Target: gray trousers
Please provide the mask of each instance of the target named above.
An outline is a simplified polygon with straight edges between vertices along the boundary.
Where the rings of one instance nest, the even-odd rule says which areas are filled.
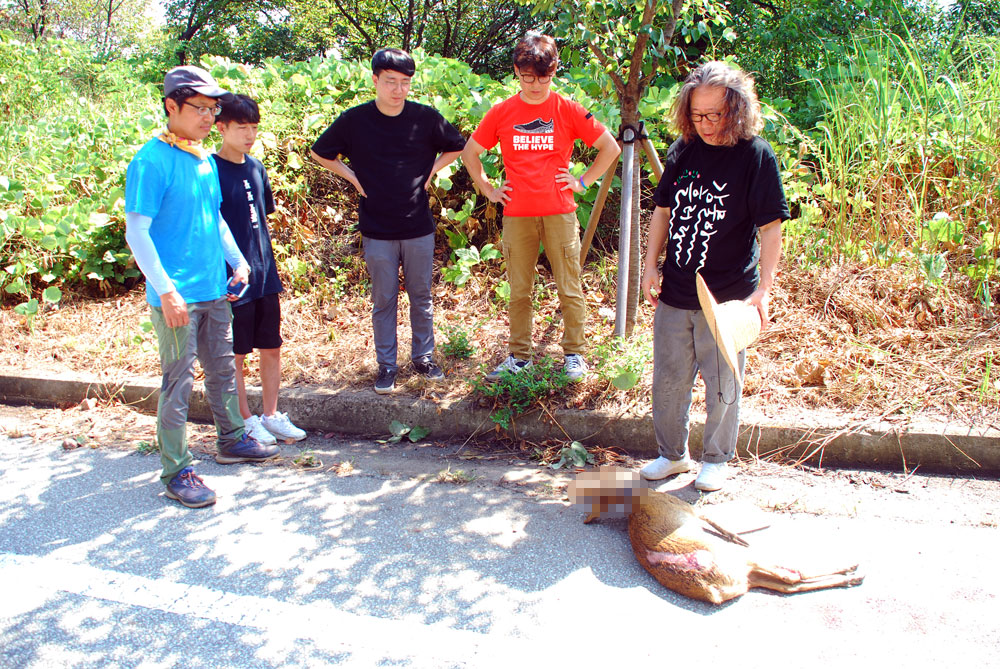
[[[704,433],[702,462],[723,463],[733,459],[739,427],[739,408],[741,393],[735,378],[718,349],[702,311],[678,309],[660,302],[655,310],[654,329],[653,420],[659,455],[672,460],[678,460],[688,456],[689,421],[693,387],[699,369],[705,382],[707,415]],[[739,357],[741,377],[745,362],[745,352],[741,350]],[[718,396],[721,388],[722,401]]]
[[[373,305],[372,322],[377,361],[380,366],[397,369],[397,338],[396,331],[399,288],[399,267],[403,268],[404,284],[410,303],[410,320],[412,336],[411,360],[432,354],[434,348],[433,311],[431,289],[433,265],[434,233],[420,237],[402,240],[385,240],[362,237],[365,260],[371,280]]]
[[[162,380],[157,412],[157,437],[162,463],[161,481],[166,484],[193,460],[185,437],[189,398],[195,377],[194,362],[199,361],[205,376],[205,395],[212,412],[220,448],[229,446],[241,439],[244,432],[244,422],[240,413],[235,385],[235,373],[231,326],[232,316],[230,304],[224,297],[216,300],[187,304],[189,325],[167,328],[161,307],[151,307],[151,320],[157,334],[162,373]]]

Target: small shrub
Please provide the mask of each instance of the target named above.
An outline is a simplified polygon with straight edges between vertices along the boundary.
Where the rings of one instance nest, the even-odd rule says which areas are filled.
[[[543,358],[529,368],[516,373],[508,372],[495,382],[488,382],[483,379],[474,382],[474,390],[482,396],[493,399],[498,408],[491,414],[491,419],[504,429],[509,429],[515,417],[524,413],[547,398],[560,393],[567,387],[570,381],[560,366],[552,358]]]
[[[439,329],[445,336],[445,341],[438,345],[438,349],[446,356],[461,359],[467,359],[471,357],[474,351],[473,347],[470,340],[470,333],[460,326],[455,324],[440,326]],[[478,323],[473,329],[478,329]]]

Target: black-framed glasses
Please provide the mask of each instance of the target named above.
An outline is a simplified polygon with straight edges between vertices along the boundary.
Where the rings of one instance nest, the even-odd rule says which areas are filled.
[[[536,82],[543,84],[549,83],[552,79],[552,75],[537,76],[533,75],[519,74],[518,76],[522,82],[528,84],[532,84]]]
[[[193,104],[185,100],[181,104],[187,105],[197,110],[198,116],[209,116],[218,117],[222,111],[221,106],[204,107]]]
[[[716,123],[722,118],[723,114],[719,112],[713,112],[704,114],[696,113],[690,113],[689,116],[692,122],[697,123],[707,120],[712,123]]]

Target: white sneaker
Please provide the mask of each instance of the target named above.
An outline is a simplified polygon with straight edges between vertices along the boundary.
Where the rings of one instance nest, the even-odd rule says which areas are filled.
[[[640,470],[640,475],[647,480],[660,480],[672,475],[690,471],[693,465],[692,461],[686,457],[680,460],[670,460],[661,456],[649,463]]]
[[[253,415],[245,420],[245,431],[258,442],[264,445],[271,445],[276,444],[276,438],[262,425],[260,417]]]
[[[522,360],[517,358],[512,355],[508,355],[508,357],[492,372],[486,375],[485,380],[488,382],[496,382],[507,372],[516,373],[522,371],[531,367],[533,363],[529,360]]]
[[[261,420],[264,428],[276,437],[286,441],[300,441],[306,437],[306,432],[295,426],[288,418],[286,413],[276,412],[273,416],[262,416]]]
[[[588,370],[588,367],[583,357],[578,354],[567,354],[565,360],[563,370],[571,382],[575,382],[581,380]]]
[[[716,491],[722,488],[727,478],[727,467],[726,463],[703,463],[699,474],[695,482],[695,488],[701,491]]]

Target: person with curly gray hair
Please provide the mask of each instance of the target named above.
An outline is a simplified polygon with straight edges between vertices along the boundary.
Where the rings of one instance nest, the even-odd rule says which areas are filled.
[[[698,298],[695,274],[700,274],[717,301],[742,300],[757,307],[764,328],[769,323],[768,302],[781,252],[781,221],[791,218],[782,187],[777,159],[770,145],[757,135],[763,125],[752,77],[724,62],[708,62],[690,72],[673,106],[673,121],[681,135],[668,150],[663,173],[653,197],[656,206],[651,219],[641,287],[648,301],[655,307],[654,340],[653,417],[659,457],[640,469],[642,477],[656,481],[694,468],[688,452],[689,418],[693,387],[699,370],[705,383],[706,421],[703,439],[702,466],[694,485],[700,491],[720,490],[727,477],[727,463],[734,456],[738,433],[741,383],[721,358]],[[741,379],[746,355],[742,350],[738,355]],[[665,246],[666,254],[661,265],[658,259]]]

